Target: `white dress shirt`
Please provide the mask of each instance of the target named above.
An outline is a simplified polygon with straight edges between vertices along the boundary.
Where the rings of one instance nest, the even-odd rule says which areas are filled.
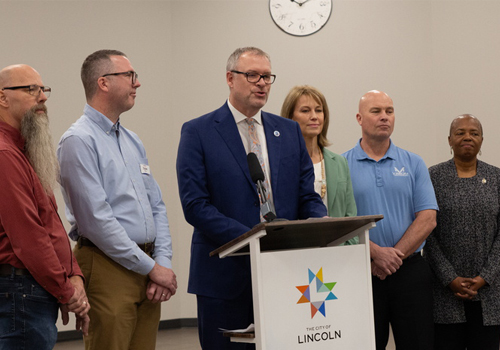
[[[263,169],[264,175],[268,182],[269,186],[269,194],[272,199],[272,191],[270,175],[270,170],[269,159],[267,149],[267,144],[263,125],[262,120],[261,109],[252,117],[255,121],[255,126],[256,130],[261,146],[262,155],[265,165],[265,169]],[[250,152],[249,141],[248,123],[245,120],[247,117],[236,109],[230,102],[231,101],[227,100],[228,106],[233,115],[241,137],[243,145],[247,154]]]

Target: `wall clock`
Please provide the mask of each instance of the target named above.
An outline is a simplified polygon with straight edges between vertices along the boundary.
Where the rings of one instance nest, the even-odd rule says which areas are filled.
[[[332,0],[269,0],[270,13],[272,18],[276,25],[286,33],[296,36],[305,36],[313,34],[320,30],[328,21],[330,17],[332,9]]]

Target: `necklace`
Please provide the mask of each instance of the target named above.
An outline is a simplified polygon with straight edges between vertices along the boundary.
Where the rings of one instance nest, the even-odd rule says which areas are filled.
[[[321,191],[320,195],[322,199],[325,197],[326,193],[326,178],[325,173],[324,158],[321,153],[321,168],[322,172],[321,187]]]

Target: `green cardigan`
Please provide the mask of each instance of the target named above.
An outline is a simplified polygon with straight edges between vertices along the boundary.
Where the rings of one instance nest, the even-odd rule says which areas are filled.
[[[323,152],[325,167],[325,172],[327,188],[327,202],[328,215],[332,217],[341,217],[356,216],[357,212],[349,169],[347,160],[340,155],[334,153],[323,147]],[[356,237],[346,242],[346,244],[355,244],[359,243],[358,237]]]

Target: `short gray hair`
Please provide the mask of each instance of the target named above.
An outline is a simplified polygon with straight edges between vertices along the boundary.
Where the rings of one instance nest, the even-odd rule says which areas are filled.
[[[255,47],[242,47],[244,48],[239,48],[237,49],[229,56],[226,67],[226,71],[231,71],[236,69],[237,68],[237,64],[239,59],[242,54],[249,52],[255,55],[262,56],[266,57],[269,61],[271,64],[271,60],[270,57],[267,53],[260,49]]]
[[[95,94],[97,90],[97,80],[103,75],[110,72],[112,68],[112,63],[110,56],[126,56],[123,52],[116,50],[109,50],[105,49],[103,50],[98,50],[87,57],[83,63],[81,70],[81,77],[84,88],[87,101],[91,99]]]
[[[482,125],[478,118],[471,114],[464,114],[457,116],[452,122],[450,125],[450,130],[449,135],[451,136],[453,129],[455,126],[455,125],[460,119],[469,118],[473,120],[475,120],[479,127],[480,133],[481,131],[481,136],[485,137],[484,136]]]

